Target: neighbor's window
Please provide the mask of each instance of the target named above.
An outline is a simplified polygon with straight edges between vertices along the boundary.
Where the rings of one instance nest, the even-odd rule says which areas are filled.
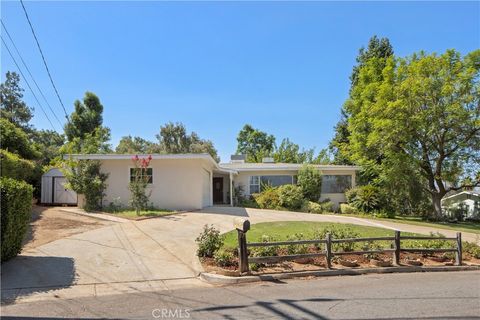
[[[282,185],[289,184],[293,184],[294,180],[293,176],[289,175],[273,175],[269,176],[261,176],[260,180],[262,188],[265,186],[277,187]]]
[[[142,176],[143,177],[148,177],[148,183],[151,184],[153,183],[153,169],[151,168],[141,169],[143,168],[139,168],[136,170],[141,170]],[[134,181],[135,177],[135,168],[130,168],[130,180],[131,182]]]
[[[352,176],[350,175],[323,175],[322,178],[322,182],[321,193],[343,193],[348,189],[352,187]]]
[[[259,176],[251,176],[250,179],[250,188],[249,186],[250,194],[256,193],[259,193],[260,191],[260,181]]]

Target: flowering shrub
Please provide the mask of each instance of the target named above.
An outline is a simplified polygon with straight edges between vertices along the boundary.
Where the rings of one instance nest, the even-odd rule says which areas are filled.
[[[139,215],[141,210],[147,208],[149,203],[149,199],[151,192],[147,193],[147,186],[150,181],[151,177],[147,174],[147,170],[149,166],[152,156],[150,155],[146,158],[140,158],[136,154],[132,159],[134,165],[132,179],[129,184],[129,188],[132,197],[130,201],[131,206],[136,210],[137,215]]]

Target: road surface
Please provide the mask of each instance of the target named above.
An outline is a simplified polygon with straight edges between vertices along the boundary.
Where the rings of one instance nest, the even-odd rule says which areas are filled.
[[[480,319],[480,271],[468,272],[393,274],[288,280],[274,283],[261,283],[224,287],[213,287],[182,289],[167,291],[131,293],[66,300],[60,299],[2,306],[2,318],[9,319],[16,317],[59,318],[121,319],[436,319]]]

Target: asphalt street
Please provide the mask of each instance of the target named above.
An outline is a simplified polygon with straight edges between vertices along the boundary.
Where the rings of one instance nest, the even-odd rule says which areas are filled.
[[[73,299],[58,299],[2,305],[2,318],[9,319],[29,318],[44,319],[58,318],[121,319],[436,319],[480,319],[480,271],[452,272],[371,275],[289,280],[223,287],[213,287],[182,289],[169,291],[132,293]]]

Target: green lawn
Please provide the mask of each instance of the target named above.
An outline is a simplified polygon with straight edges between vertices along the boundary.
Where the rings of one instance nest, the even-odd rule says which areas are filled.
[[[170,210],[165,209],[161,209],[157,210],[141,211],[139,215],[138,216],[135,210],[125,210],[114,212],[104,212],[110,215],[117,216],[123,218],[135,220],[142,219],[148,217],[154,217],[170,215],[175,213],[176,212]]]
[[[455,230],[461,232],[468,232],[473,233],[480,234],[480,223],[470,222],[460,222],[456,223],[440,222],[433,222],[423,221],[421,217],[403,216],[397,216],[394,218],[377,218],[367,215],[344,215],[349,216],[370,219],[388,221],[408,224],[422,226],[438,228],[451,230]]]
[[[283,222],[270,222],[254,224],[251,226],[251,230],[247,232],[247,242],[261,242],[263,235],[273,236],[278,241],[287,240],[287,237],[299,233],[303,233],[305,239],[314,239],[314,232],[320,230],[336,230],[348,228],[350,230],[358,234],[358,237],[368,237],[393,236],[395,231],[383,228],[366,226],[362,226],[351,224],[317,222],[297,221],[285,221]],[[233,230],[225,234],[224,246],[233,248],[238,246],[237,231]]]

